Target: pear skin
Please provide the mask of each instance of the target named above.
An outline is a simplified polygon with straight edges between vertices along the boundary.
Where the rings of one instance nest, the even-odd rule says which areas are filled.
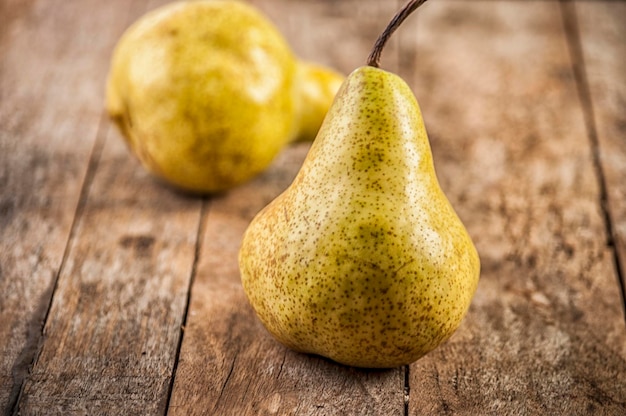
[[[447,340],[461,323],[477,287],[480,266],[477,252],[466,230],[438,184],[429,143],[418,104],[411,90],[399,76],[370,66],[356,69],[342,85],[300,171],[291,185],[255,217],[245,233],[239,256],[242,283],[250,303],[269,332],[282,343],[297,351],[320,355],[349,366],[372,368],[390,368],[411,363]]]

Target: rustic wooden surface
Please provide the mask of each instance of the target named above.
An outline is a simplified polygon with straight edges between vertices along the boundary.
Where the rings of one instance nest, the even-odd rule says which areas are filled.
[[[411,366],[383,371],[357,370],[286,350],[267,334],[248,305],[240,284],[236,258],[242,233],[253,215],[290,183],[307,152],[306,143],[287,148],[265,174],[230,192],[206,198],[184,196],[153,180],[131,156],[103,111],[103,88],[111,50],[124,29],[139,16],[166,0],[106,1],[0,0],[0,410],[7,414],[38,415],[94,414],[183,415],[432,415],[619,415],[626,414],[626,328],[624,314],[626,245],[626,1],[590,1],[439,0],[429,2],[405,23],[383,54],[382,66],[403,76],[415,91],[426,121],[440,182],[474,239],[482,259],[481,281],[469,314],[456,334],[445,344]],[[330,65],[346,73],[363,64],[373,40],[403,1],[350,0],[324,1],[253,0],[284,32],[299,56]]]

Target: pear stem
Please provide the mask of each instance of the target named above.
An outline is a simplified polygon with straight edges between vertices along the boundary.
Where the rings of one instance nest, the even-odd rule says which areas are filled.
[[[367,60],[367,65],[378,68],[379,66],[380,57],[386,43],[390,37],[395,31],[409,15],[420,6],[428,0],[410,0],[393,18],[377,40]]]

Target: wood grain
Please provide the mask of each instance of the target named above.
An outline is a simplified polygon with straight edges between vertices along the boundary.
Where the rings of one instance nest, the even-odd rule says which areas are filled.
[[[165,411],[169,386],[176,357],[180,333],[195,256],[195,247],[199,225],[201,200],[181,196],[152,180],[129,155],[116,130],[109,135],[82,214],[78,222],[65,266],[61,272],[44,332],[45,338],[40,354],[25,384],[18,412],[25,414],[161,414]]]
[[[600,205],[601,197],[590,143],[587,136],[558,2],[536,2],[446,1],[422,11],[417,20],[416,70],[413,83],[424,113],[442,186],[473,236],[482,259],[482,274],[478,292],[462,327],[447,344],[410,367],[410,414],[597,414],[618,415],[626,409],[626,338],[618,285]]]
[[[28,371],[38,347],[44,320],[63,259],[102,114],[102,85],[106,70],[107,54],[126,17],[114,3],[98,7],[99,2],[86,1],[75,4],[61,1],[3,1],[0,15],[0,181],[0,411],[9,411],[17,397],[24,377]],[[90,13],[97,6],[99,11],[98,16]]]
[[[582,42],[582,56],[591,105],[590,111],[593,118],[590,134],[594,135],[597,141],[601,173],[605,178],[606,205],[613,234],[612,241],[616,248],[621,278],[624,301],[626,302],[626,84],[625,80],[626,66],[626,46],[623,40],[626,39],[626,2],[616,3],[604,1],[600,2],[575,2],[579,26],[579,35]]]
[[[365,65],[367,57],[377,37],[384,29],[387,23],[404,2],[399,0],[381,2],[376,0],[310,1],[262,0],[249,1],[261,10],[279,29],[285,36],[295,53],[300,59],[308,60],[327,65],[347,75],[359,66]],[[386,68],[397,71],[399,58],[398,39],[392,38],[386,48],[384,53]]]

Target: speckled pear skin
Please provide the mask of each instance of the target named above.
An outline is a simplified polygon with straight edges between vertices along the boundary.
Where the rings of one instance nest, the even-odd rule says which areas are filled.
[[[318,128],[333,98],[315,101],[323,111],[308,107],[300,92],[323,87],[317,79],[301,77],[300,64],[282,35],[260,12],[245,2],[233,0],[200,0],[169,3],[142,16],[121,37],[114,51],[107,84],[106,108],[120,129],[130,148],[148,171],[175,186],[191,192],[204,193],[226,190],[243,183],[263,171],[286,145],[300,137],[299,120],[317,117]]]
[[[301,169],[290,187],[261,211],[250,224],[244,236],[239,256],[242,283],[251,304],[264,325],[279,341],[297,351],[317,354],[350,366],[373,368],[391,368],[413,362],[449,338],[457,328],[468,309],[479,279],[479,257],[469,235],[440,188],[435,174],[430,147],[417,101],[406,83],[396,75],[374,67],[362,67],[353,72],[342,86]]]

